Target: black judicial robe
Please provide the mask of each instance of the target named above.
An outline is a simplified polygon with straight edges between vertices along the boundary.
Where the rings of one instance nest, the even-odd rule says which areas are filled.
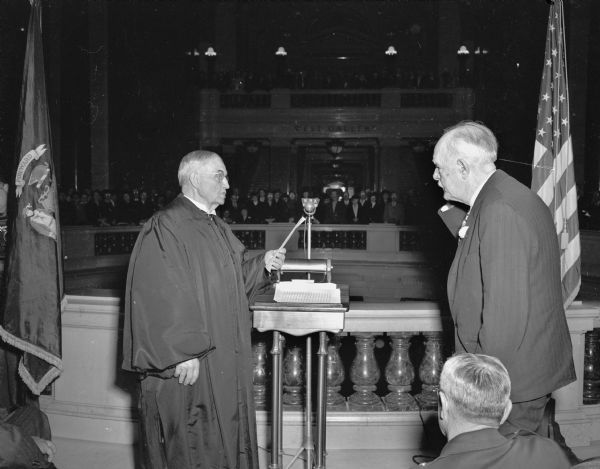
[[[146,415],[146,423],[156,417],[165,436],[166,460],[161,464],[152,460],[152,467],[203,468],[240,468],[258,469],[255,414],[252,384],[251,316],[249,310],[249,297],[268,284],[262,255],[250,258],[244,247],[224,222],[217,217],[211,217],[180,194],[171,204],[150,218],[142,228],[131,256],[126,285],[124,329],[124,369],[142,373],[147,376],[142,382],[142,402],[145,382],[153,380],[163,387],[163,396],[140,410],[157,415]],[[173,376],[175,365],[195,357],[200,358],[200,376],[193,386],[180,385]],[[158,442],[149,441],[149,452],[155,455]],[[180,440],[175,442],[169,448],[169,440]]]

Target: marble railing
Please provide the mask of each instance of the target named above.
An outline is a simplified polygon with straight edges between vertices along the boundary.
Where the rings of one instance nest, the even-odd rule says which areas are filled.
[[[327,434],[327,448],[418,448],[423,434],[420,412],[414,411],[435,409],[435,391],[440,368],[449,353],[447,337],[451,337],[437,303],[425,301],[374,303],[353,301],[346,315],[343,332],[330,336],[328,347],[328,425],[335,428]],[[83,296],[68,295],[62,319],[63,374],[53,383],[51,395],[41,397],[42,408],[49,414],[54,436],[117,443],[130,443],[136,438],[135,377],[120,370],[120,325],[122,321],[122,301],[117,297]],[[576,305],[569,308],[567,315],[576,366],[577,381],[555,393],[558,420],[569,444],[581,446],[600,439],[600,405],[583,405],[585,334],[597,327],[600,308],[596,305]],[[284,421],[286,427],[284,447],[292,447],[301,442],[302,426],[301,412],[296,412],[304,396],[302,376],[295,364],[303,350],[303,338],[288,337],[286,349],[290,367],[284,374],[286,398]],[[254,380],[258,408],[259,440],[267,444],[270,425],[269,411],[260,411],[268,403],[270,366],[269,333],[257,334],[253,342],[255,357]]]
[[[388,224],[371,224],[367,225],[312,225],[312,258],[331,259],[334,265],[333,282],[349,285],[353,296],[361,296],[366,300],[376,298],[398,300],[405,298],[422,299],[440,299],[442,286],[433,264],[439,258],[426,249],[435,243],[426,244],[428,238],[418,226],[399,226]],[[65,287],[67,293],[78,293],[92,289],[122,289],[130,254],[140,229],[138,226],[118,226],[110,227],[74,226],[62,228],[62,239],[64,259]],[[250,250],[277,249],[285,239],[294,225],[288,223],[232,225],[233,232]],[[288,258],[305,258],[305,229],[298,229],[286,245]]]
[[[327,349],[327,408],[334,411],[399,411],[432,410],[436,408],[439,373],[444,361],[444,342],[448,342],[450,324],[443,320],[436,302],[420,301],[396,303],[353,303],[345,318],[344,330],[338,334],[330,334]],[[290,341],[285,348],[283,365],[284,407],[289,409],[300,408],[303,403],[304,367],[304,345],[294,337],[284,335]],[[255,402],[258,409],[267,409],[269,365],[269,333],[263,333],[253,341],[255,369],[254,374]]]
[[[367,250],[377,252],[419,252],[425,249],[423,240],[428,238],[421,227],[411,225],[399,226],[391,224],[378,223],[366,225],[312,225],[312,241],[313,249],[334,249]],[[77,226],[63,227],[63,250],[66,260],[103,256],[130,254],[141,227],[132,225],[109,227]],[[249,250],[273,249],[279,246],[293,227],[290,223],[231,225],[232,231]],[[294,233],[287,246],[288,251],[304,250],[305,229],[300,229]]]
[[[362,411],[399,411],[432,410],[437,407],[437,392],[440,372],[446,357],[452,353],[451,346],[453,335],[449,318],[443,318],[436,302],[407,302],[398,303],[353,303],[347,314],[343,333],[329,336],[327,380],[327,404],[329,410]],[[585,404],[599,404],[600,369],[597,356],[600,351],[600,334],[597,329],[600,304],[574,304],[567,313],[578,380],[556,392],[557,410],[573,410]],[[304,384],[302,369],[303,347],[291,337],[291,342],[284,354],[284,402],[290,409],[302,404],[301,388]],[[255,401],[258,408],[266,409],[268,366],[268,336],[264,334],[253,342],[255,363]],[[343,342],[346,349],[344,354],[339,353]],[[345,383],[346,395],[339,393]]]

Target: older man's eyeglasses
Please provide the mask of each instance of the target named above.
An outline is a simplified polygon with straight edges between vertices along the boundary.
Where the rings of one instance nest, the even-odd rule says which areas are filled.
[[[214,178],[218,183],[222,183],[225,179],[228,183],[228,175],[226,174],[222,171],[216,171],[218,172],[210,173],[199,173],[202,174],[207,175],[214,176]]]

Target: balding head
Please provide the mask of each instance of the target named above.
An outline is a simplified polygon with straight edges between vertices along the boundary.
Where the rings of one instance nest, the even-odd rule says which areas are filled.
[[[178,178],[184,195],[204,205],[209,213],[224,203],[227,189],[229,188],[228,177],[226,168],[220,156],[213,152],[201,150],[197,150],[187,154],[181,160],[178,172]]]
[[[495,169],[498,145],[495,137],[489,129],[480,123],[464,121],[446,130],[434,148],[433,162],[435,166],[433,178],[444,191],[444,199],[449,200],[454,200],[470,205],[473,194]]]
[[[185,155],[180,162],[178,172],[178,179],[180,187],[184,188],[184,185],[188,184],[190,177],[195,171],[202,170],[206,163],[216,158],[220,159],[219,155],[213,152],[204,150],[196,150]]]
[[[489,128],[482,124],[471,121],[463,121],[445,130],[444,133],[436,145],[435,152],[441,152],[444,158],[452,160],[460,156],[467,159],[473,164],[478,166],[493,165],[497,158],[498,143],[496,138]]]

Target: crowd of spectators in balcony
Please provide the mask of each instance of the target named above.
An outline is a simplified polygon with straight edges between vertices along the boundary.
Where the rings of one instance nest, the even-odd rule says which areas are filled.
[[[379,89],[389,87],[412,89],[448,88],[455,85],[455,80],[448,70],[445,70],[438,76],[432,72],[421,72],[397,70],[392,72],[387,70],[371,72],[346,72],[298,71],[288,71],[282,75],[267,73],[259,73],[244,71],[237,71],[217,72],[211,78],[203,72],[200,76],[199,83],[202,88],[213,87],[223,92],[232,91],[266,91],[280,87],[300,90],[323,89]]]
[[[80,192],[73,189],[59,192],[59,211],[61,223],[65,225],[93,225],[97,226],[140,225],[157,210],[161,209],[177,195],[177,191],[168,188],[164,191],[139,189],[135,188],[127,191],[99,190],[85,190]],[[422,211],[419,207],[419,199],[412,189],[402,196],[396,192],[385,190],[379,193],[367,189],[359,191],[355,194],[337,189],[331,189],[319,195],[319,202],[314,219],[316,223],[333,224],[353,224],[390,223],[399,225],[410,224],[419,224],[419,215]],[[229,191],[225,204],[216,211],[228,224],[256,224],[280,222],[296,222],[303,214],[301,199],[315,196],[307,190],[298,195],[293,191],[286,193],[279,190],[269,190],[261,189],[244,196],[235,187]]]

